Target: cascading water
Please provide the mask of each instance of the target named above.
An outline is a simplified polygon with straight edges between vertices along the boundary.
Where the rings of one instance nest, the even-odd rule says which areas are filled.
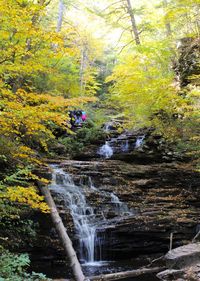
[[[91,189],[95,191],[99,190],[94,186],[94,185],[91,178],[92,177],[88,177],[88,184]]]
[[[123,152],[128,152],[129,150],[129,142],[127,139],[123,144],[122,142],[121,149]]]
[[[143,136],[138,136],[136,140],[135,147],[136,149],[142,146],[143,144],[143,140],[144,142],[145,135],[141,135]]]
[[[109,158],[113,155],[113,148],[110,146],[108,141],[106,141],[104,145],[100,148],[98,154],[102,156],[103,156],[103,157],[108,159]]]
[[[119,155],[123,153],[126,154],[132,153],[132,151],[137,150],[142,147],[144,143],[145,135],[141,135],[137,136],[126,131],[121,134],[117,136],[116,135],[105,142],[105,144],[100,147],[97,152],[97,154],[107,159],[112,157],[114,155],[112,154]],[[110,123],[106,123],[104,129],[106,132],[110,132]]]
[[[53,173],[53,180],[49,187],[56,195],[56,196],[61,197],[62,201],[67,208],[69,209],[73,220],[76,233],[77,237],[79,241],[79,247],[80,259],[84,264],[89,265],[98,265],[94,262],[97,260],[101,261],[102,246],[103,244],[104,236],[102,235],[98,238],[97,232],[98,226],[102,229],[104,225],[108,225],[109,221],[105,217],[104,210],[100,211],[96,214],[94,209],[87,203],[86,198],[84,194],[84,188],[91,190],[101,196],[108,198],[110,202],[110,206],[115,212],[118,216],[122,216],[131,214],[126,204],[120,201],[118,197],[113,193],[105,191],[98,190],[94,185],[92,181],[91,177],[88,177],[88,182],[87,186],[80,185],[82,186],[75,185],[71,176],[62,169],[57,167],[56,165],[52,165]]]
[[[71,214],[79,241],[80,245],[80,259],[85,262],[94,262],[95,258],[95,251],[94,253],[95,245],[96,230],[94,209],[87,204],[85,196],[81,188],[75,185],[70,175],[66,173],[61,169],[53,167],[53,181],[49,188],[54,191],[61,196],[64,201],[66,206],[70,209]]]
[[[121,201],[120,200],[114,193],[111,193],[111,204],[112,202],[115,206],[115,208],[118,214],[127,213],[125,214],[130,214],[129,210],[127,205]]]
[[[109,122],[105,124],[103,128],[105,132],[109,132],[112,127],[112,123],[110,122]]]

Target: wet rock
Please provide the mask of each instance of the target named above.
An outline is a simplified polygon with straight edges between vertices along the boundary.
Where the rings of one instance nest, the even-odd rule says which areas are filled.
[[[198,243],[191,243],[193,244],[188,244],[184,246],[176,248],[170,251],[165,255],[164,259],[168,268],[171,268],[157,274],[157,276],[160,280],[167,281],[175,281],[179,280],[186,281],[196,281],[200,280],[200,255],[199,257],[200,251],[200,244]]]

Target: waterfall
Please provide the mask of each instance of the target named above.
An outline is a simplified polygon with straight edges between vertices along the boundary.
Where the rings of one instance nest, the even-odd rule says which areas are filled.
[[[79,256],[81,261],[86,265],[98,265],[95,261],[99,260],[102,264],[102,255],[104,240],[104,235],[101,231],[99,236],[98,231],[103,228],[109,224],[109,219],[106,219],[106,210],[100,208],[99,212],[95,212],[98,211],[92,207],[87,203],[85,195],[83,190],[91,190],[96,193],[107,198],[110,203],[110,207],[119,217],[131,214],[126,204],[120,201],[120,199],[113,193],[107,191],[103,191],[96,188],[93,183],[91,177],[88,178],[87,186],[83,185],[75,185],[73,180],[71,176],[66,172],[62,169],[55,165],[51,165],[53,172],[52,176],[53,180],[49,187],[49,188],[58,198],[62,199],[63,204],[69,209],[74,223],[75,230],[76,236],[79,242]]]
[[[103,128],[105,132],[109,132],[111,127],[111,123],[106,123]]]
[[[132,152],[134,149],[138,149],[142,147],[144,143],[145,135],[137,135],[139,136],[127,134],[127,135],[124,133],[117,137],[115,136],[112,138],[106,141],[104,145],[103,145],[97,150],[97,154],[107,159],[112,157],[114,155],[112,154],[119,155],[128,154]],[[116,159],[118,157],[117,155]]]
[[[90,176],[88,178],[88,184],[89,186],[92,190],[97,191],[98,190],[94,185]]]
[[[87,204],[86,199],[81,187],[76,186],[73,181],[70,175],[65,172],[61,169],[57,168],[53,168],[53,181],[49,188],[62,196],[66,206],[70,209],[71,215],[72,216],[75,228],[79,240],[80,246],[80,259],[85,262],[94,262],[95,258],[95,246],[96,230],[94,209]]]
[[[100,155],[106,158],[110,158],[113,154],[113,149],[109,144],[107,140],[105,143],[100,149],[98,153]]]
[[[143,136],[138,136],[136,140],[135,147],[136,149],[142,146],[143,144],[143,140],[144,142],[145,135],[141,135]]]
[[[122,142],[121,149],[123,152],[128,152],[129,150],[129,142],[127,139],[123,144]]]
[[[117,196],[113,193],[111,193],[111,204],[112,202],[115,206],[115,208],[118,214],[126,213],[128,214],[132,214],[129,211],[128,206],[124,203],[121,201],[120,200],[118,196]]]

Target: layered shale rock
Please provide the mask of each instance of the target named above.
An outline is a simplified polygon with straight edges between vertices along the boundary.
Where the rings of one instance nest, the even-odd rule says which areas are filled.
[[[138,254],[144,254],[161,252],[165,252],[168,250],[170,234],[173,233],[173,246],[179,246],[190,240],[194,237],[199,221],[200,196],[198,188],[199,179],[200,179],[199,173],[192,171],[188,165],[184,164],[171,164],[133,165],[118,161],[90,161],[86,162],[78,161],[64,161],[59,165],[72,176],[76,184],[81,184],[85,189],[85,194],[90,205],[94,207],[96,214],[103,212],[106,220],[99,226],[98,235],[104,237],[102,246],[104,250],[104,258],[115,259],[121,259]],[[118,196],[120,201],[126,203],[130,212],[121,217],[114,210],[108,193],[112,193]],[[70,212],[62,205],[62,201],[58,201],[57,203],[64,220],[73,235],[73,223],[70,217]],[[91,181],[95,188],[91,188]]]

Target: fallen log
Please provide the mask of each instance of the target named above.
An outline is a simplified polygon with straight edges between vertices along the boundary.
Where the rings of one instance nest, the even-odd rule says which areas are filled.
[[[127,271],[114,273],[101,275],[97,276],[95,276],[89,277],[89,280],[92,281],[101,281],[106,280],[104,281],[116,280],[123,279],[131,277],[137,277],[144,274],[155,273],[157,273],[165,269],[166,268],[157,267],[153,267],[155,268],[139,268],[141,269]]]
[[[75,251],[73,248],[72,243],[67,233],[66,229],[58,212],[56,206],[49,190],[47,187],[42,185],[43,184],[38,183],[39,186],[43,195],[44,195],[45,200],[49,207],[52,220],[57,231],[64,248],[66,254],[70,262],[70,265],[72,269],[74,277],[76,281],[82,281],[86,280],[86,279],[83,273]]]

